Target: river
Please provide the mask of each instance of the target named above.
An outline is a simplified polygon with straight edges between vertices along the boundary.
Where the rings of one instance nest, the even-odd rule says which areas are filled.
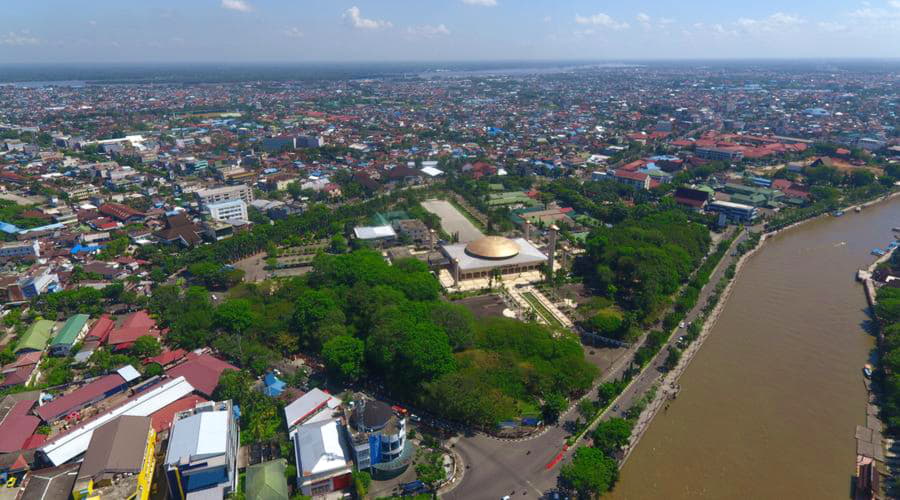
[[[874,346],[874,339],[865,333],[866,303],[862,288],[854,281],[855,270],[874,262],[870,250],[893,241],[891,228],[900,224],[900,197],[855,213],[851,212],[840,218],[824,217],[778,234],[746,261],[726,305],[705,344],[681,378],[682,391],[666,412],[658,414],[622,471],[621,478],[610,498],[623,499],[663,498],[668,499],[780,498],[845,499],[849,496],[855,461],[855,425],[864,424],[866,397],[861,370]]]

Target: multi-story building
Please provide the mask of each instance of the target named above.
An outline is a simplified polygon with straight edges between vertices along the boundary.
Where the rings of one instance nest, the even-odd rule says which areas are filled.
[[[36,296],[46,293],[56,291],[60,286],[59,276],[51,271],[51,267],[43,267],[34,271],[29,275],[24,277],[19,280],[19,286],[25,299],[29,300]]]
[[[63,189],[63,191],[67,194],[70,201],[77,202],[86,200],[99,193],[99,189],[91,183],[78,183]]]
[[[425,244],[429,242],[431,234],[429,228],[421,221],[417,219],[404,219],[402,220],[396,220],[393,222],[393,226],[396,232],[402,237],[410,238],[408,239],[417,244]]]
[[[722,201],[715,201],[707,205],[707,211],[718,213],[723,216],[729,221],[737,223],[749,223],[756,219],[758,215],[758,211],[756,207],[748,205]]]
[[[628,185],[645,190],[649,189],[651,178],[648,174],[644,173],[620,169],[615,171],[613,174],[614,179],[619,183]]]
[[[199,190],[195,193],[200,204],[204,206],[215,203],[227,201],[241,200],[248,204],[252,202],[254,198],[252,189],[248,186],[244,184],[229,186],[223,186]]]
[[[743,152],[737,149],[719,148],[713,148],[697,148],[695,153],[699,158],[720,161],[739,161],[743,159]]]
[[[360,398],[346,417],[346,428],[354,459],[359,470],[369,470],[376,478],[389,478],[400,474],[407,468],[411,460],[413,448],[407,439],[407,422],[405,417],[383,402]]]
[[[40,256],[40,246],[37,240],[33,240],[31,241],[11,242],[3,244],[0,248],[0,260],[34,259]]]
[[[185,500],[189,498],[222,498],[236,491],[238,474],[237,461],[239,446],[239,431],[234,410],[230,400],[221,402],[207,402],[199,404],[195,408],[176,414],[171,429],[165,463],[170,498]]]
[[[247,204],[242,200],[233,200],[207,204],[206,209],[213,220],[223,221],[240,220],[248,220]]]
[[[294,432],[293,436],[297,469],[297,485],[302,494],[312,496],[323,495],[348,488],[352,483],[352,463],[337,420],[329,419],[301,424]]]

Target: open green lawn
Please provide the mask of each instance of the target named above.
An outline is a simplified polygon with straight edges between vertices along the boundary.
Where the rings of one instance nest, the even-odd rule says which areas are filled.
[[[563,327],[562,323],[545,307],[540,302],[531,292],[526,292],[521,295],[538,313],[542,317],[552,326]]]

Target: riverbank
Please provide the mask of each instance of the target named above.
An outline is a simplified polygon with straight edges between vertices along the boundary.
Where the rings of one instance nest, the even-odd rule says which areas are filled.
[[[624,455],[619,464],[622,468],[660,411],[668,407],[668,403],[677,397],[680,387],[678,381],[699,351],[711,333],[727,303],[747,261],[759,251],[766,243],[770,239],[781,233],[809,223],[829,214],[823,213],[768,232],[763,232],[757,245],[739,258],[735,265],[733,276],[729,279],[716,304],[706,317],[697,338],[683,351],[678,364],[663,377],[655,397],[645,409],[639,417],[630,440],[624,451]],[[845,208],[844,212],[851,212],[857,206],[864,208],[888,201],[900,195],[900,191],[896,191],[889,194],[861,204],[854,204]]]
[[[883,425],[879,418],[882,409],[878,404],[880,398],[871,380],[866,378],[865,384],[867,391],[868,400],[866,408],[867,419],[866,426],[857,426],[855,435],[857,442],[857,464],[873,464],[878,472],[890,478],[892,477],[892,472],[885,460],[885,456],[893,440],[883,434]],[[877,259],[864,270],[858,271],[858,278],[862,283],[870,311],[871,316],[875,319],[875,308],[877,304],[877,290],[872,275],[881,264],[890,260],[896,250],[896,248]],[[879,359],[884,341],[884,336],[880,328],[878,328],[877,342]],[[882,486],[891,482],[889,479],[881,482]],[[865,476],[860,471],[858,475]]]

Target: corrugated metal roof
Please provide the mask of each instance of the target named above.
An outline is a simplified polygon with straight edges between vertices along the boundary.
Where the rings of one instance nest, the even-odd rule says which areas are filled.
[[[87,450],[94,430],[122,415],[149,416],[177,400],[192,393],[194,389],[182,376],[177,378],[165,381],[157,386],[131,398],[121,405],[106,413],[58,437],[40,449],[54,465],[59,465],[73,459]]]
[[[86,325],[90,315],[84,314],[76,314],[68,319],[53,339],[52,345],[73,345],[77,339],[79,334]]]
[[[327,403],[331,396],[318,388],[314,388],[290,404],[285,407],[284,411],[287,424],[290,427],[296,424]]]
[[[16,347],[16,351],[27,349],[41,351],[45,348],[49,342],[53,327],[54,327],[56,322],[42,319],[36,321],[30,325],[19,341]]]
[[[176,421],[172,427],[166,458],[166,464],[188,463],[194,460],[219,455],[225,454],[227,449],[229,411],[224,410],[220,411],[203,411]]]

